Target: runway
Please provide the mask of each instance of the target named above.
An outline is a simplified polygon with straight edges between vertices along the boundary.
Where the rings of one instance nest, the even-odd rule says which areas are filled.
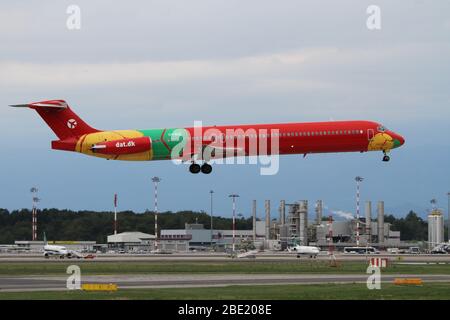
[[[220,261],[243,260],[249,260],[248,258],[238,259],[232,259],[227,255],[223,253],[176,253],[174,254],[119,254],[114,255],[106,254],[97,254],[94,259],[71,259],[75,261],[121,262],[166,262],[174,261],[191,262],[211,262]],[[387,254],[367,255],[351,254],[335,254],[336,259],[342,261],[365,261],[369,258],[374,257],[386,258],[391,261],[412,262],[450,263],[450,255],[430,255],[426,254],[416,255],[395,255]],[[11,263],[20,263],[50,261],[60,260],[55,258],[51,259],[46,259],[40,254],[0,254],[0,263],[4,262]],[[298,260],[296,253],[281,253],[263,252],[257,254],[255,259],[259,261],[281,261]],[[326,254],[320,254],[316,260],[329,260],[330,256]],[[301,257],[300,260],[309,260],[309,257]],[[67,259],[62,260],[67,262]]]
[[[135,275],[117,276],[113,275],[103,276],[83,276],[81,280],[84,283],[113,283],[117,284],[119,289],[168,288],[191,287],[212,287],[234,285],[263,285],[286,284],[316,284],[339,283],[365,283],[367,279],[368,275],[364,274],[342,275],[344,274],[317,274],[319,275],[305,274],[298,275],[288,274],[283,275],[277,274],[218,274],[214,275]],[[66,290],[66,284],[67,278],[59,276],[19,276],[15,277],[0,277],[0,292],[48,291]],[[425,282],[450,282],[450,275],[437,275],[391,274],[389,275],[382,275],[382,282],[393,282],[394,278],[399,278],[403,277],[412,278],[420,278]]]

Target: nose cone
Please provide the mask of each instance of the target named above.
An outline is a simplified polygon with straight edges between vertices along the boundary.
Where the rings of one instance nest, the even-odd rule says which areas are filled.
[[[400,135],[398,134],[394,134],[393,138],[394,142],[394,148],[400,147],[401,146],[405,143],[405,139]]]

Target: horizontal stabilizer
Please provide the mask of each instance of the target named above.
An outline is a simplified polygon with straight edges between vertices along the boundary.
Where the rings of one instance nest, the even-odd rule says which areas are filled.
[[[39,108],[48,108],[61,109],[65,109],[68,107],[67,103],[63,100],[48,100],[50,101],[45,101],[33,103],[25,104],[9,105],[12,107],[20,107]]]

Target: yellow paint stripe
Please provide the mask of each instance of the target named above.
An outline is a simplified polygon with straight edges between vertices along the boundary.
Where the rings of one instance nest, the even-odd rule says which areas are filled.
[[[111,284],[113,283],[107,284],[92,284],[86,283],[88,284],[83,284],[81,285],[81,289],[85,291],[117,291],[118,289],[117,284]]]

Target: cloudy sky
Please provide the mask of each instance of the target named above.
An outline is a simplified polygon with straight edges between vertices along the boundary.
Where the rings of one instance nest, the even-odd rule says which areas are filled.
[[[0,206],[12,209],[30,206],[29,188],[34,185],[40,188],[41,207],[111,210],[113,192],[119,193],[120,209],[144,210],[153,206],[151,176],[161,176],[159,205],[161,210],[209,210],[209,189],[215,190],[215,212],[228,217],[231,212],[230,193],[240,193],[238,208],[245,215],[249,214],[252,199],[257,199],[262,210],[264,199],[271,199],[274,211],[279,200],[322,199],[330,210],[354,212],[354,176],[363,175],[362,196],[363,200],[385,200],[387,211],[401,217],[411,208],[425,215],[431,198],[437,198],[439,207],[447,208],[446,194],[450,189],[450,2],[445,0],[423,1],[338,1],[191,0],[128,1],[113,5],[108,1],[20,1],[0,4],[0,127],[4,136],[0,140],[1,159],[0,174],[1,183]],[[260,176],[258,166],[216,166],[210,176],[189,174],[186,166],[175,166],[171,162],[137,163],[107,161],[49,149],[54,135],[32,110],[7,108],[8,104],[22,103],[56,98],[65,99],[80,116],[95,127],[102,129],[116,129],[191,126],[196,119],[206,124],[222,124],[364,119],[377,121],[406,137],[406,145],[392,152],[390,163],[381,162],[381,153],[290,156],[281,158],[279,174],[272,176]],[[368,30],[366,8],[373,3],[381,8],[381,30]],[[81,8],[81,30],[70,30],[66,27],[68,6],[73,4]]]

